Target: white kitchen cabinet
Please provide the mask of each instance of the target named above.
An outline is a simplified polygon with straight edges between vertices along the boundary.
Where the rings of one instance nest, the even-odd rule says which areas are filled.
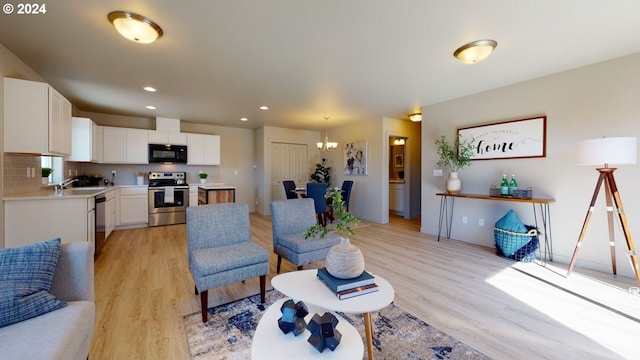
[[[102,126],[94,125],[92,128],[94,142],[94,146],[92,148],[92,153],[93,151],[92,157],[96,163],[104,163],[103,154],[103,142],[104,134]]]
[[[159,144],[182,145],[187,145],[187,133],[173,133],[154,130],[150,130],[149,133],[148,144]]]
[[[397,215],[404,215],[404,189],[405,183],[389,183],[389,210]]]
[[[85,162],[97,162],[97,152],[95,149],[97,146],[97,133],[96,126],[90,118],[72,117],[72,149],[71,154],[67,159],[68,161]]]
[[[120,188],[120,226],[139,225],[147,225],[149,220],[148,215],[148,188],[143,186],[138,187],[126,187]]]
[[[193,134],[189,133],[187,134],[188,156],[187,165],[220,165],[220,135]]]
[[[132,164],[148,164],[148,130],[114,127],[103,127],[103,163]]]
[[[71,154],[71,103],[52,87],[45,83],[9,78],[4,78],[4,152],[10,152],[65,156]]]
[[[198,206],[198,189],[199,185],[190,185],[189,188],[189,206]]]
[[[60,237],[63,243],[91,241],[93,247],[93,217],[92,213],[94,201],[93,197],[67,197],[52,199],[43,199],[4,200],[5,212],[4,216],[5,224],[5,247],[18,247],[48,240],[53,238]]]

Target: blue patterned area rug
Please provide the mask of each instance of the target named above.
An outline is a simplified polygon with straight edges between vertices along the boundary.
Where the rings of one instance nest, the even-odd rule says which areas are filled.
[[[251,358],[251,340],[257,324],[268,305],[279,299],[282,295],[275,290],[267,291],[266,304],[260,304],[258,295],[208,309],[210,316],[206,324],[202,324],[200,312],[184,316],[184,325],[192,359],[197,360],[236,360],[246,360]],[[488,359],[485,355],[391,304],[377,313],[372,313],[375,331],[374,342],[374,358],[391,360],[406,359]],[[363,315],[339,314],[355,326],[364,338]],[[368,358],[366,345],[364,358]]]

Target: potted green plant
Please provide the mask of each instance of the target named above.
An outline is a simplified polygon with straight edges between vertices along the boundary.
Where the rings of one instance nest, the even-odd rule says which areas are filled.
[[[353,227],[359,224],[360,220],[346,210],[346,206],[342,196],[342,190],[338,187],[329,188],[325,196],[326,199],[331,199],[331,205],[334,216],[334,225],[332,228],[323,226],[320,224],[314,224],[305,231],[305,238],[314,237],[318,236],[323,239],[328,233],[333,232],[337,233],[341,238],[341,243],[332,246],[327,255],[325,263],[328,272],[335,277],[345,279],[354,278],[362,274],[364,270],[364,258],[360,249],[350,243],[347,236],[354,234]]]
[[[330,185],[331,181],[330,173],[331,167],[327,165],[327,159],[323,158],[321,163],[317,163],[314,172],[310,176],[311,181],[318,183],[324,183],[328,186]]]
[[[203,172],[199,173],[199,176],[201,180],[199,181],[204,184],[205,182],[206,184],[206,180],[208,176],[208,174],[206,173]]]
[[[458,175],[458,171],[470,165],[471,157],[473,155],[475,147],[474,144],[474,139],[468,140],[461,140],[459,134],[453,144],[450,144],[444,135],[437,139],[436,138],[437,153],[439,157],[438,166],[444,167],[448,167],[450,171],[446,186],[448,192],[453,193],[459,192],[461,188],[461,181]]]
[[[48,185],[49,183],[49,177],[50,175],[53,171],[53,169],[48,167],[42,167],[41,170],[41,175],[42,179],[41,180],[43,185]]]

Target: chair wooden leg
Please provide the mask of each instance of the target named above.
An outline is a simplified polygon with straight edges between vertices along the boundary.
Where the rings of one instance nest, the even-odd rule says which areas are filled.
[[[277,261],[277,266],[276,270],[277,274],[279,274],[281,266],[282,258],[281,256],[278,256]]]
[[[262,275],[261,277],[260,275],[260,291],[261,303],[265,303],[266,282],[266,275]]]
[[[201,299],[201,305],[202,319],[203,323],[206,323],[208,318],[208,290],[203,290],[200,295]]]

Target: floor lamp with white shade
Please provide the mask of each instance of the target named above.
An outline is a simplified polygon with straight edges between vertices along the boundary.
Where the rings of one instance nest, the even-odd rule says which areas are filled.
[[[579,250],[582,245],[584,238],[600,189],[604,183],[609,232],[609,244],[611,253],[612,269],[613,274],[617,275],[616,264],[614,231],[613,224],[615,211],[618,215],[629,252],[631,262],[638,286],[640,287],[640,270],[638,261],[622,204],[621,199],[614,177],[614,171],[618,168],[608,167],[612,165],[637,164],[637,137],[613,137],[611,138],[604,138],[585,140],[578,143],[578,165],[605,166],[596,168],[599,173],[599,177],[573,255],[569,266],[567,276],[571,273],[574,267]]]

